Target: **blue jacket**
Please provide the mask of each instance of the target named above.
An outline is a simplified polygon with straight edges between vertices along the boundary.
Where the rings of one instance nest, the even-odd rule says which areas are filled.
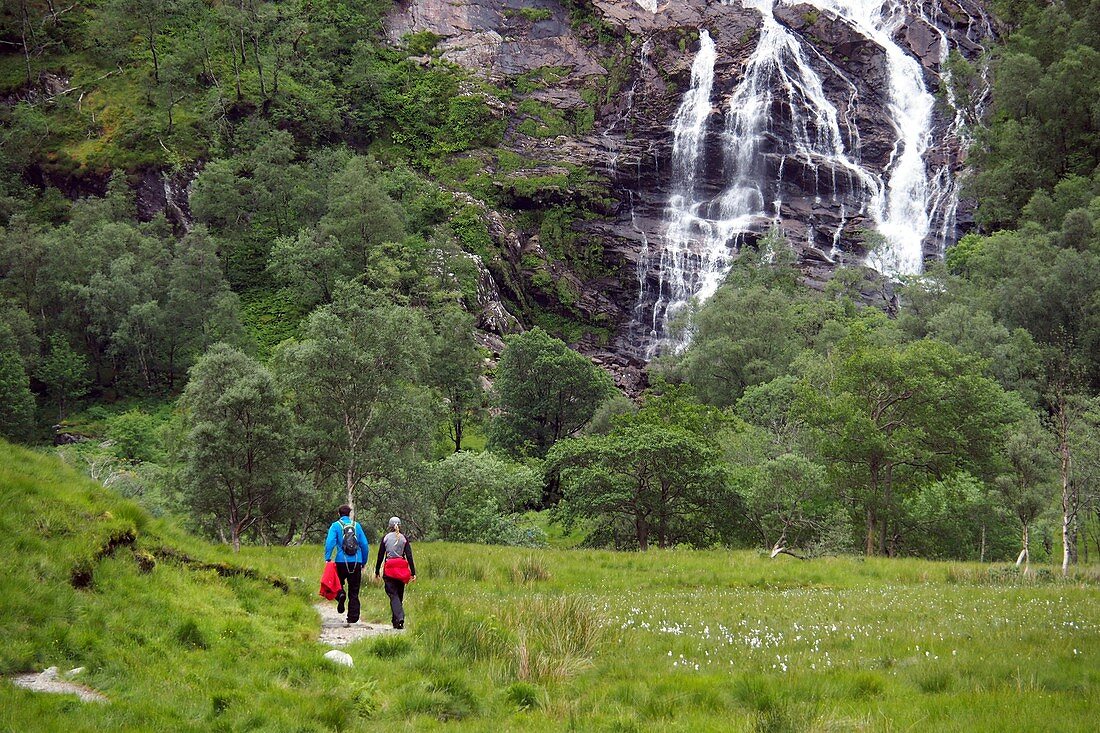
[[[350,556],[345,554],[342,549],[343,537],[343,528],[351,523],[347,517],[343,517],[330,526],[325,545],[325,561],[328,562],[332,557],[332,551],[336,550],[335,561],[347,563],[357,562],[365,565],[368,555],[368,544],[366,536],[358,522],[354,523],[356,536],[359,544],[358,553]]]

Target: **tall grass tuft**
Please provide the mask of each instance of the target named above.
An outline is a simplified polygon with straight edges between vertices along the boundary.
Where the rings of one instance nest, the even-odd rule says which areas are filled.
[[[506,625],[515,631],[517,637],[512,649],[516,676],[522,680],[545,681],[559,681],[573,676],[590,666],[606,637],[606,627],[601,616],[593,611],[587,603],[574,596],[534,596],[522,600],[505,614]]]
[[[518,585],[526,585],[532,582],[549,580],[551,576],[549,571],[543,561],[533,556],[525,556],[511,565],[510,574],[512,583]]]
[[[451,607],[435,614],[418,625],[429,648],[444,649],[469,661],[490,660],[503,655],[509,646],[509,637],[496,621],[492,618],[473,615]]]
[[[442,721],[459,720],[478,714],[480,706],[476,696],[465,681],[457,676],[449,676],[416,683],[403,687],[396,705],[396,711],[402,715],[421,714],[431,715]]]
[[[504,695],[506,700],[519,710],[525,710],[540,709],[545,707],[546,694],[544,690],[538,686],[524,681],[517,681],[506,688]]]
[[[176,638],[180,645],[187,648],[198,649],[205,649],[210,646],[204,634],[194,619],[189,618],[183,621],[176,631]]]
[[[913,674],[913,681],[923,693],[930,694],[942,693],[950,690],[953,685],[955,677],[954,673],[951,669],[940,666],[935,666],[917,669]]]
[[[754,730],[760,733],[798,733],[811,727],[815,717],[811,708],[789,697],[773,688],[764,677],[750,676],[740,680],[734,692],[741,703],[755,711]]]
[[[470,580],[476,582],[482,582],[487,578],[486,564],[478,559],[456,559],[446,556],[438,556],[429,559],[424,565],[426,571],[425,575],[434,579],[443,580]]]
[[[384,659],[393,659],[407,655],[412,650],[412,645],[408,638],[402,635],[389,634],[378,638],[371,644],[368,651],[374,656]]]

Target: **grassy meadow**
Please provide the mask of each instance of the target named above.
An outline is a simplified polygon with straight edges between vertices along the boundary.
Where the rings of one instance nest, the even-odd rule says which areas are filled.
[[[1100,715],[1100,572],[1085,567],[1069,582],[1042,568],[1029,580],[1004,566],[851,558],[770,560],[751,552],[673,550],[631,554],[570,549],[529,550],[449,544],[416,544],[419,580],[407,593],[408,630],[403,636],[361,641],[347,648],[357,666],[348,671],[323,661],[314,609],[321,547],[247,548],[238,556],[188,536],[49,457],[0,444],[0,538],[6,559],[0,581],[0,672],[6,675],[52,666],[87,669],[76,679],[107,694],[108,704],[81,704],[75,697],[43,695],[0,684],[0,730],[336,731],[384,728],[388,731],[714,731],[1093,730]],[[364,621],[388,619],[388,605],[380,587],[364,588]]]

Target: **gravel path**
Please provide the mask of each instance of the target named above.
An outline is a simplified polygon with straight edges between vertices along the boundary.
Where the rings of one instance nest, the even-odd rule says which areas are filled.
[[[363,638],[404,633],[386,624],[373,624],[360,622],[350,626],[346,624],[344,615],[337,613],[335,602],[326,602],[313,605],[321,617],[321,629],[318,642],[335,647],[345,646]]]

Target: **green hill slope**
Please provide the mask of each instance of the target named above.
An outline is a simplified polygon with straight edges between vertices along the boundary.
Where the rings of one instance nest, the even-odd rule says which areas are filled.
[[[235,565],[227,553],[192,539],[158,521],[51,458],[0,443],[0,542],[5,560],[0,585],[0,672],[38,671],[50,665],[87,668],[78,680],[103,692],[112,701],[106,705],[81,705],[74,696],[38,694],[0,683],[0,730],[57,730],[63,719],[65,730],[329,730],[347,725],[357,714],[357,688],[324,662],[316,642],[317,618],[302,587],[288,593],[285,581]]]

